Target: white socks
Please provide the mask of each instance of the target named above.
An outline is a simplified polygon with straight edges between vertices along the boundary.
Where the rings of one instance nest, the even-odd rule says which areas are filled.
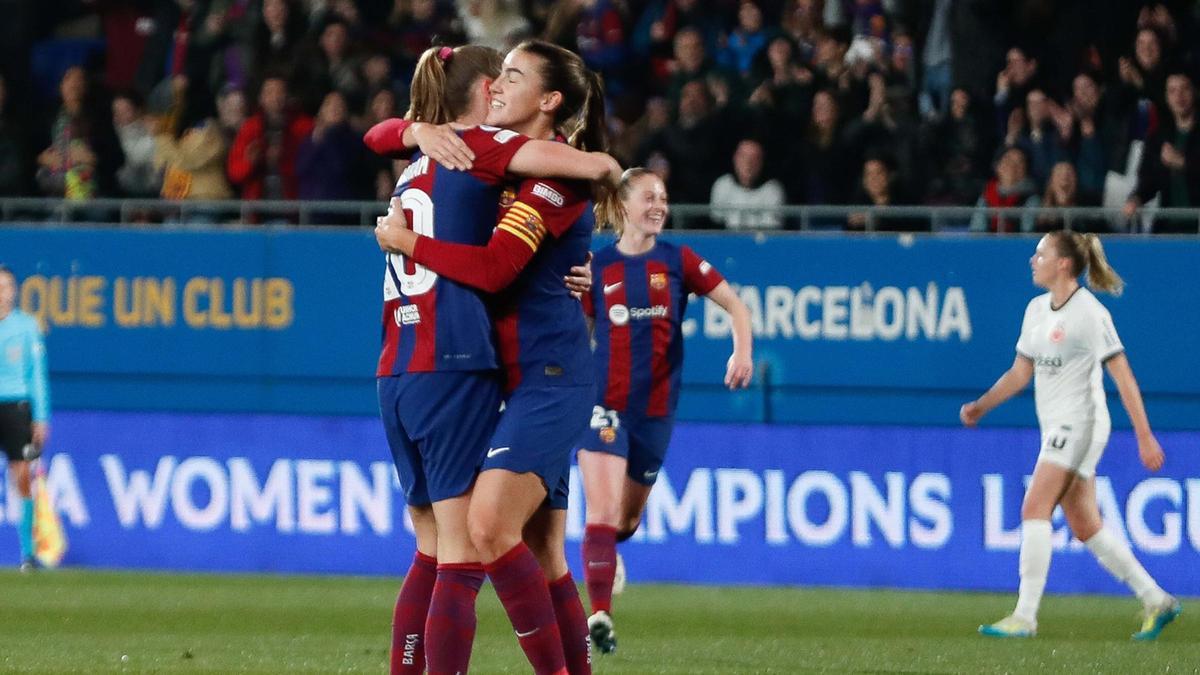
[[[1136,559],[1127,544],[1109,530],[1102,529],[1085,543],[1088,548],[1095,556],[1100,564],[1117,579],[1128,586],[1146,607],[1156,607],[1165,601],[1166,595],[1144,568]]]
[[[1047,520],[1025,520],[1022,524],[1022,538],[1019,561],[1020,586],[1018,600],[1014,615],[1036,627],[1036,617],[1047,579],[1051,555],[1051,523]]]

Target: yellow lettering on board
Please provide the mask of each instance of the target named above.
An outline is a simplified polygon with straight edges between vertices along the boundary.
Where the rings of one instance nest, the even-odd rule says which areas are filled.
[[[173,278],[168,277],[163,279],[149,278],[142,279],[143,291],[143,303],[142,308],[143,324],[147,326],[159,325],[169,327],[175,325],[176,283]]]
[[[206,327],[208,318],[206,314],[201,311],[199,297],[207,292],[208,280],[203,277],[193,277],[186,283],[183,293],[183,313],[185,321],[189,327],[198,329]]]
[[[224,308],[224,280],[220,278],[214,277],[209,280],[209,314],[211,327],[222,330],[228,330],[232,325],[232,317]]]
[[[78,304],[78,316],[80,325],[91,328],[96,328],[104,326],[107,320],[104,311],[105,298],[103,294],[108,280],[101,276],[86,276],[79,279]]]
[[[294,294],[294,288],[290,281],[284,278],[271,278],[266,280],[266,327],[277,330],[290,326],[294,319],[294,310],[293,306]]]
[[[239,278],[234,280],[233,289],[233,314],[236,327],[247,329],[261,327],[263,320],[263,281],[259,279],[251,279],[247,290],[247,279]]]

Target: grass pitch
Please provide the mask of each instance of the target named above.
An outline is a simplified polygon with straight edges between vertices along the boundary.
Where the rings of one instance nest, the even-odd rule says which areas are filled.
[[[1023,672],[1200,673],[1200,632],[1195,628],[1200,602],[1185,602],[1185,613],[1154,643],[1132,643],[1128,637],[1137,627],[1137,602],[1130,598],[1050,596],[1044,601],[1039,636],[1031,640],[993,640],[975,635],[977,624],[998,619],[1010,611],[1014,598],[1008,595],[781,588],[733,588],[633,585],[617,601],[618,653],[594,656],[596,673],[769,673],[832,672],[906,673]],[[395,579],[318,577],[190,575],[59,570],[26,575],[0,571],[0,672],[246,672],[279,673],[386,672],[391,610],[399,582]],[[485,585],[479,601],[480,620],[472,667],[473,673],[521,673],[530,672],[494,593]]]

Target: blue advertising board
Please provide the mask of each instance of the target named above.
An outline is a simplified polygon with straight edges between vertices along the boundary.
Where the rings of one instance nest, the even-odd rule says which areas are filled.
[[[225,411],[367,415],[375,409],[372,377],[378,353],[382,258],[369,231],[276,229],[161,231],[6,226],[0,229],[0,255],[21,277],[20,304],[45,323],[54,396],[57,409]],[[885,236],[764,236],[723,234],[668,235],[704,255],[735,284],[753,314],[756,360],[764,368],[751,391],[730,395],[720,385],[730,346],[728,318],[711,301],[691,302],[684,326],[687,352],[680,420],[844,424],[954,425],[959,404],[985,390],[1011,363],[1023,309],[1038,292],[1031,284],[1028,262],[1035,238]],[[1129,284],[1120,298],[1101,295],[1126,346],[1156,428],[1195,429],[1200,423],[1200,288],[1189,275],[1200,256],[1200,239],[1110,238],[1106,245],[1110,259]],[[991,424],[1026,427],[1034,423],[1031,393],[991,415]],[[1114,424],[1127,427],[1124,414],[1114,402]]]
[[[1016,587],[1020,500],[1039,446],[1035,430],[701,424],[679,424],[638,534],[621,547],[632,581],[1012,590]],[[98,412],[65,412],[56,419],[47,477],[70,542],[66,565],[184,570],[402,574],[414,546],[379,422],[367,417]],[[1141,469],[1130,433],[1116,432],[1100,465],[1096,494],[1107,526],[1130,541],[1135,554],[1168,591],[1200,596],[1200,435],[1180,431],[1159,434],[1168,460],[1158,475]],[[1124,593],[1057,518],[1050,591]],[[0,532],[0,560],[16,561],[17,501],[5,486]],[[568,522],[568,557],[577,573],[583,520],[580,480],[575,473]]]

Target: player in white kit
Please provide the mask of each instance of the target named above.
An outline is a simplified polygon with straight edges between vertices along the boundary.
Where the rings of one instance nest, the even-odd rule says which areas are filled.
[[[1022,539],[1019,561],[1020,584],[1018,602],[1012,615],[979,629],[983,635],[1002,637],[1032,637],[1036,632],[1036,616],[1047,578],[1051,554],[1051,517],[1055,506],[1061,505],[1073,534],[1095,555],[1101,565],[1132,590],[1144,605],[1144,623],[1133,639],[1152,640],[1182,611],[1179,602],[1160,588],[1133,555],[1124,539],[1103,527],[1095,492],[1095,470],[1109,438],[1111,425],[1102,379],[1102,364],[1112,376],[1136,434],[1140,459],[1153,472],[1163,466],[1164,453],[1151,431],[1139,389],[1107,309],[1077,279],[1086,269],[1088,287],[1118,295],[1124,284],[1107,261],[1097,235],[1057,231],[1041,238],[1030,261],[1034,284],[1049,291],[1033,299],[1026,308],[1013,365],[983,396],[962,406],[959,417],[966,426],[973,426],[988,412],[1024,389],[1032,377],[1035,383],[1035,402],[1041,434],[1041,451],[1022,506]]]

